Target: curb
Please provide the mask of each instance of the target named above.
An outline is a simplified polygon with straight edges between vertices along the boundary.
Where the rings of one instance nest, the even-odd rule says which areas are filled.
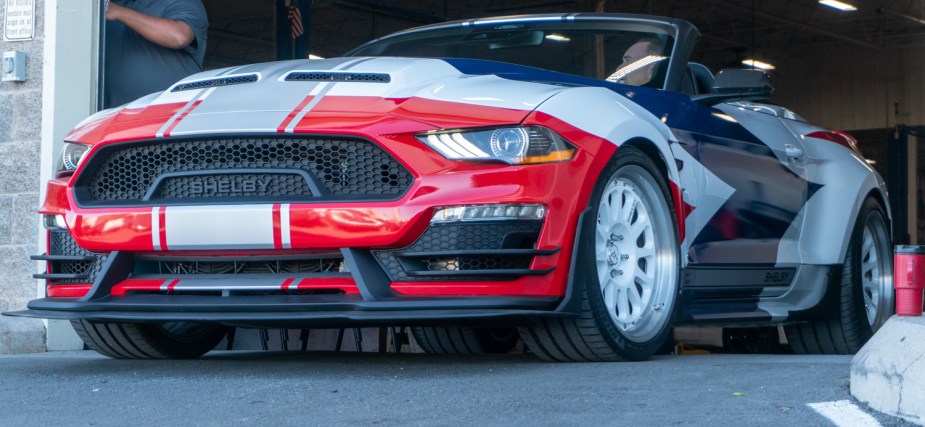
[[[875,410],[891,415],[899,417],[916,424],[925,425],[925,317],[904,317],[892,316],[856,355],[851,361],[850,390],[852,395]]]

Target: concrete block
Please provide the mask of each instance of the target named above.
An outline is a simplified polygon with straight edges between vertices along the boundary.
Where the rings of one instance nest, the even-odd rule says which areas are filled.
[[[21,318],[7,317],[4,316],[0,318],[0,354],[11,354],[45,352],[45,327],[41,320]]]
[[[23,246],[6,246],[0,248],[0,272],[4,272],[0,276],[0,311],[23,310],[28,301],[36,298],[37,281],[31,277],[36,269],[36,263],[28,259],[33,251]]]
[[[6,91],[5,85],[0,87],[0,142],[8,142],[12,141],[13,113],[13,93]]]
[[[31,90],[27,91],[21,91],[14,96],[14,115],[12,136],[13,140],[19,140],[40,141],[41,137],[42,101],[42,95],[40,90]]]
[[[63,320],[56,320],[52,319],[47,321],[47,338],[46,343],[47,351],[62,351],[81,350],[85,347],[83,342],[74,330],[69,321]]]
[[[39,228],[39,217],[37,213],[39,206],[39,195],[36,193],[27,193],[25,194],[18,194],[13,197],[13,201],[11,213],[11,228],[12,244],[26,246],[35,251],[37,247],[37,243]]]
[[[0,150],[4,155],[0,157],[0,182],[0,194],[19,193],[38,193],[39,189],[40,163],[40,141],[34,140],[32,141],[19,141],[3,143]],[[0,123],[3,119],[2,108],[2,100],[0,100]]]
[[[10,196],[0,195],[0,246],[9,245],[11,241],[12,211],[13,198]]]
[[[903,317],[893,316],[854,357],[851,364],[850,387],[852,395],[876,410],[903,418],[916,424],[925,425],[925,317]]]

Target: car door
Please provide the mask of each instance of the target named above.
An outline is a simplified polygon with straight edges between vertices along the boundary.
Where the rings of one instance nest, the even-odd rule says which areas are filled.
[[[771,266],[794,265],[799,263],[798,233],[802,220],[800,212],[809,195],[810,187],[805,177],[807,164],[802,143],[789,132],[772,110],[764,111],[759,104],[739,103],[727,103],[713,107],[710,116],[715,120],[726,121],[727,125],[689,130],[703,166],[735,191],[693,240],[689,254],[692,265]]]

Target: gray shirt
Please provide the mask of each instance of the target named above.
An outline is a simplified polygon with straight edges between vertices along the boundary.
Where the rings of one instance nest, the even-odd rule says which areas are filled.
[[[194,33],[194,41],[185,49],[172,49],[160,46],[148,40],[118,21],[106,21],[106,42],[104,71],[105,84],[104,103],[106,108],[122,105],[148,94],[164,90],[177,81],[191,74],[201,71],[206,45],[208,22],[205,10],[201,0],[115,0],[118,4],[151,16],[175,20],[186,23]]]

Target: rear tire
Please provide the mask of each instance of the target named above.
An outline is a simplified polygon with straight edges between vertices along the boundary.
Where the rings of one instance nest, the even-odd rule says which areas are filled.
[[[656,164],[640,150],[629,145],[619,148],[615,158],[601,174],[590,199],[590,217],[596,220],[582,227],[576,258],[572,293],[580,299],[580,312],[577,318],[537,319],[534,326],[520,328],[520,333],[526,345],[543,360],[557,362],[643,360],[656,353],[670,336],[679,289],[679,242],[674,206],[670,201],[667,185]]]
[[[894,293],[890,279],[892,275],[892,254],[889,228],[883,208],[874,199],[868,198],[863,205],[853,232],[840,277],[834,277],[832,286],[839,286],[839,316],[837,320],[818,321],[786,326],[785,331],[792,350],[797,354],[855,354],[894,312]]]
[[[515,346],[520,337],[515,328],[496,328],[452,326],[448,327],[411,327],[412,334],[418,344],[427,354],[505,354],[510,352]]]
[[[227,329],[220,326],[188,322],[171,322],[162,324],[93,322],[86,320],[72,320],[71,324],[78,335],[90,349],[109,357],[119,359],[186,359],[198,357],[213,349],[226,335]]]

